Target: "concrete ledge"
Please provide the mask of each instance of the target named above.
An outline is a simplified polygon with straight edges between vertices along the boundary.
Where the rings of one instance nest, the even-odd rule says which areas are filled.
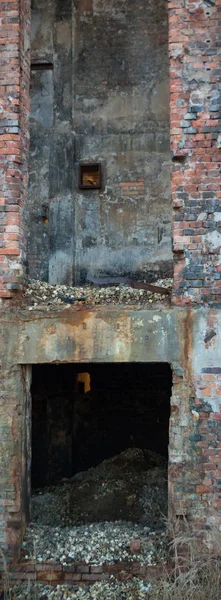
[[[127,307],[100,307],[96,309],[70,309],[60,312],[19,312],[14,315],[8,312],[1,320],[2,334],[3,338],[2,345],[5,349],[3,360],[5,368],[13,364],[67,363],[80,362],[168,362],[176,367],[182,362],[183,342],[185,335],[185,310],[173,309],[138,310]],[[8,334],[10,326],[10,337]]]

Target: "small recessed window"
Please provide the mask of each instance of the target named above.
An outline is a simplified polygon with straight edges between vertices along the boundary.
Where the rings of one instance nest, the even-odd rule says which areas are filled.
[[[82,189],[100,189],[101,187],[101,164],[99,163],[80,163],[79,166],[79,188]]]

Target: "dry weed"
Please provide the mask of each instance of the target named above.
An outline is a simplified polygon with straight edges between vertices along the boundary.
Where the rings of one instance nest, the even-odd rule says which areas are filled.
[[[199,542],[203,537],[202,532],[196,533],[184,516],[176,525],[175,527],[170,523],[168,527],[173,567],[170,571],[165,571],[150,596],[151,600],[221,600],[221,532],[217,530],[210,532],[210,547],[199,557]],[[201,549],[203,550],[202,542],[201,542]]]

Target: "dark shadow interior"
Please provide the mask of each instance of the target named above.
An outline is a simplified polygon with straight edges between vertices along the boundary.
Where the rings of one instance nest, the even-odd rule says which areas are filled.
[[[41,365],[33,366],[32,393],[32,487],[39,487],[56,483],[64,477],[70,477],[76,473],[97,465],[105,459],[113,456],[130,447],[152,450],[167,457],[169,438],[169,424],[172,375],[170,366],[165,363],[124,363],[120,364],[85,364]]]

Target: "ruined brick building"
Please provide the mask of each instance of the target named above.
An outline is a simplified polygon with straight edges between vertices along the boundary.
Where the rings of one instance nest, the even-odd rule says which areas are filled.
[[[221,191],[220,187],[221,137],[220,42],[221,0],[47,0],[4,0],[0,0],[1,37],[0,164],[1,168],[0,223],[1,368],[0,419],[0,545],[12,555],[17,557],[29,515],[31,458],[31,407],[41,369],[53,389],[48,369],[69,369],[61,375],[71,384],[70,369],[93,372],[99,384],[98,366],[104,370],[106,381],[120,381],[118,366],[127,363],[125,381],[133,375],[137,385],[147,386],[153,362],[159,395],[166,385],[165,403],[171,394],[164,430],[154,429],[154,437],[169,447],[168,487],[170,516],[178,519],[184,515],[207,542],[214,527],[221,527],[221,342]],[[29,277],[57,284],[84,284],[88,276],[93,278],[118,276],[153,282],[159,278],[174,277],[171,304],[142,309],[125,305],[65,307],[61,310],[26,310],[21,307],[22,293]],[[42,445],[44,417],[36,430]],[[58,434],[62,448],[65,432]],[[45,454],[42,458],[42,472],[45,465]]]

